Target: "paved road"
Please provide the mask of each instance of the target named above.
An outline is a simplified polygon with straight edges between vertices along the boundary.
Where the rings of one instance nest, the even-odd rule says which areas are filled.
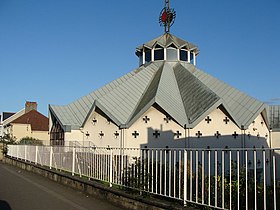
[[[49,180],[41,176],[20,169],[9,165],[4,164],[0,162],[0,210],[115,210],[122,209],[112,205],[104,201],[99,200],[67,187]]]

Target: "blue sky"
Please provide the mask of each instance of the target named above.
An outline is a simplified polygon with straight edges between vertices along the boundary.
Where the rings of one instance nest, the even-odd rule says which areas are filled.
[[[135,48],[163,34],[163,28],[159,26],[158,21],[159,14],[163,6],[163,0],[130,0],[108,1],[78,0],[0,0],[0,56],[1,90],[0,111],[10,111],[15,112],[23,108],[26,100],[37,101],[39,111],[47,116],[48,110],[48,104],[65,105],[99,88],[138,67],[138,60],[135,54]],[[197,61],[197,67],[221,80],[258,99],[273,104],[280,104],[280,0],[171,0],[171,7],[175,9],[177,14],[171,33],[198,46],[200,51]]]

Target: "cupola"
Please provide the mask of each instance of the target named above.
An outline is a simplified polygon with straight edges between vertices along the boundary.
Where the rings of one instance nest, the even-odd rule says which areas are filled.
[[[159,61],[184,61],[196,65],[196,57],[199,53],[198,47],[171,34],[170,33],[170,28],[174,23],[176,17],[176,13],[174,9],[170,8],[170,4],[169,0],[164,0],[165,5],[161,12],[159,17],[159,21],[160,25],[164,27],[164,35],[161,36],[143,45],[136,48],[136,54],[139,58],[139,66],[143,65],[150,62]]]
[[[185,61],[194,65],[196,65],[196,57],[199,53],[199,51],[198,47],[173,35],[169,33],[165,33],[165,34],[151,41],[136,48],[136,54],[139,58],[139,66],[143,65],[143,64],[151,62],[160,60],[163,61]]]

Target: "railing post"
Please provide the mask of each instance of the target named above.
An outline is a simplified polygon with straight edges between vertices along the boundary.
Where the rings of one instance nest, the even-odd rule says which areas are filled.
[[[187,202],[186,203],[187,199],[187,150],[184,150],[184,172],[183,174],[184,178],[183,176],[184,182],[184,206],[186,206]]]
[[[112,183],[113,179],[112,181],[113,177],[113,151],[114,150],[110,149],[110,176],[109,181],[110,187],[112,187]]]
[[[72,162],[72,176],[74,176],[75,172],[75,155],[76,157],[75,152],[75,147],[73,147],[73,151]]]
[[[35,151],[35,163],[37,166],[38,158],[38,146],[36,144]]]
[[[19,153],[18,155],[19,145],[16,145],[16,158],[19,159]]]
[[[275,152],[273,149],[273,157],[272,161],[273,173],[273,194],[274,200],[273,198],[274,202],[273,200],[274,208],[274,210],[278,209],[277,208],[277,199],[276,192],[277,194],[276,187],[276,167],[275,163],[276,165],[275,158]]]
[[[263,185],[264,195],[263,193],[264,200],[264,204],[263,209],[266,210],[266,152],[267,151],[263,150],[263,183],[264,181]]]
[[[27,159],[26,161],[27,158],[27,151],[26,151],[27,149],[27,145],[24,145],[24,159],[26,163]]]
[[[254,197],[255,209],[257,209],[257,153],[255,149],[254,151]]]
[[[52,161],[53,153],[53,149],[51,145],[50,147],[50,157],[49,168],[52,169]]]

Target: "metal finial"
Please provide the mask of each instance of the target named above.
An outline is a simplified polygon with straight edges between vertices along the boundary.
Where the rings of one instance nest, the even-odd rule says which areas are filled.
[[[160,13],[159,22],[161,26],[164,26],[164,31],[165,33],[169,33],[170,32],[170,28],[174,23],[176,17],[176,13],[175,10],[170,8],[170,1],[168,0],[164,0],[164,7]]]

